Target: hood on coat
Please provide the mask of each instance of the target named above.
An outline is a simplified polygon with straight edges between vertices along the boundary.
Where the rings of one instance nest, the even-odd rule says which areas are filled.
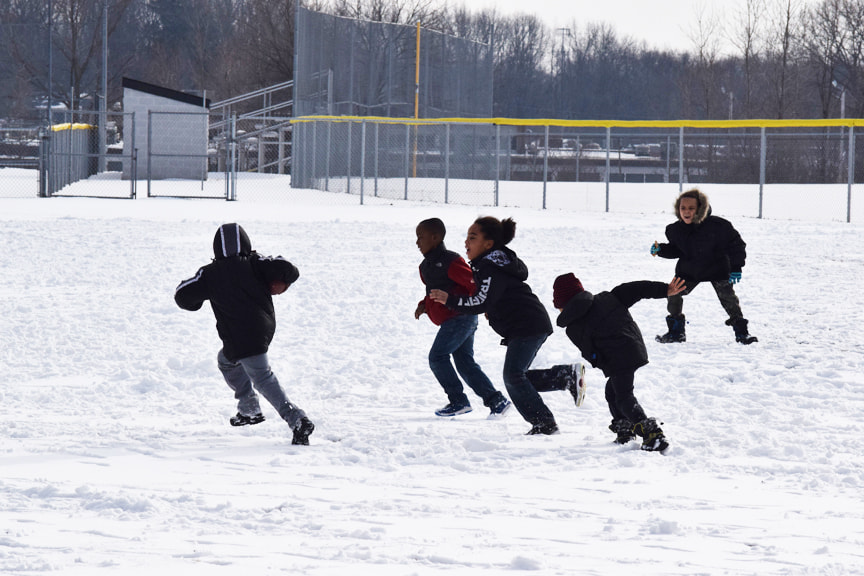
[[[687,197],[692,198],[696,198],[698,203],[698,207],[693,219],[692,224],[697,225],[703,222],[711,213],[711,209],[708,197],[698,189],[691,189],[679,195],[674,204],[674,212],[678,220],[681,221],[680,210],[679,210],[681,199]]]
[[[504,272],[523,282],[528,279],[528,268],[517,256],[513,251],[506,247],[494,248],[479,258],[483,261],[487,261],[498,267]]]
[[[585,315],[590,309],[593,304],[594,295],[588,291],[581,291],[570,299],[565,306],[558,317],[556,322],[558,326],[564,328]]]
[[[214,237],[213,245],[214,255],[216,259],[222,259],[237,255],[241,255],[248,256],[252,251],[250,239],[240,224],[230,223],[219,227]]]

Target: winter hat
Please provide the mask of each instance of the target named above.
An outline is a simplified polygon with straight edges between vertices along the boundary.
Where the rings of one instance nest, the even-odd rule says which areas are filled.
[[[573,273],[568,273],[558,276],[555,280],[553,286],[553,304],[556,309],[562,309],[569,302],[571,298],[584,291],[584,289],[579,279],[575,277]]]

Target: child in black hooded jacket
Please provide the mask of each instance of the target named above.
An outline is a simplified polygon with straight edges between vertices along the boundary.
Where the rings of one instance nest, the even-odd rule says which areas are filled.
[[[669,447],[662,430],[654,418],[648,418],[634,394],[634,376],[637,369],[649,362],[641,331],[628,311],[632,305],[644,298],[665,298],[681,292],[685,287],[683,280],[676,278],[668,285],[660,282],[642,281],[624,283],[608,292],[601,292],[596,295],[584,290],[581,283],[571,272],[557,277],[553,286],[553,305],[561,312],[556,322],[579,349],[583,357],[595,367],[601,369],[608,378],[604,394],[613,419],[609,429],[617,434],[616,442],[625,444],[638,435],[642,437],[642,450],[662,451]],[[527,375],[535,387],[541,387],[544,380],[556,377],[555,368],[544,370],[530,370]]]
[[[275,312],[271,296],[284,292],[299,276],[298,268],[281,257],[264,257],[252,250],[248,235],[238,223],[220,225],[214,238],[213,245],[215,259],[198,270],[195,276],[180,283],[175,292],[175,302],[185,310],[198,311],[208,299],[216,319],[217,332],[224,345],[217,357],[218,366],[238,402],[238,414],[229,420],[232,426],[254,425],[264,420],[255,389],[263,395],[293,430],[292,444],[308,445],[308,438],[315,428],[303,410],[290,402],[270,367],[267,352],[275,331]]]

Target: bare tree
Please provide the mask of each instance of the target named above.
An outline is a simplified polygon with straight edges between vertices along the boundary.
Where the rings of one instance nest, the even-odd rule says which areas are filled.
[[[771,14],[766,46],[766,67],[768,82],[767,90],[771,97],[772,109],[771,114],[779,119],[789,117],[793,99],[790,95],[790,90],[798,87],[793,75],[796,69],[795,54],[796,47],[802,42],[799,30],[802,7],[800,0],[774,0],[769,8]]]
[[[822,118],[831,117],[844,88],[837,80],[838,66],[842,59],[841,54],[846,34],[841,16],[842,0],[824,0],[821,4],[803,10],[809,25],[804,29],[803,44],[807,53],[808,81],[817,95]]]
[[[722,27],[719,19],[716,14],[710,13],[703,4],[696,7],[694,23],[689,35],[694,47],[694,52],[690,67],[690,76],[692,84],[685,87],[684,101],[685,105],[684,115],[693,114],[700,109],[705,118],[712,118],[715,113],[714,103],[719,99],[718,65]]]
[[[758,75],[758,68],[760,64],[762,38],[762,21],[765,10],[765,0],[745,0],[743,8],[735,16],[730,40],[738,50],[743,61],[744,82],[743,117],[753,117],[752,99],[755,81]],[[730,102],[730,120],[733,115],[734,91],[734,83],[730,81],[730,85],[726,88]]]

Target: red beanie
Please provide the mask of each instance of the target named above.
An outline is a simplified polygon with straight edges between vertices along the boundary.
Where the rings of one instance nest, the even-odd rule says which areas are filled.
[[[575,277],[573,273],[568,273],[558,276],[555,280],[553,286],[553,304],[556,309],[563,309],[573,296],[585,291],[579,279]]]

